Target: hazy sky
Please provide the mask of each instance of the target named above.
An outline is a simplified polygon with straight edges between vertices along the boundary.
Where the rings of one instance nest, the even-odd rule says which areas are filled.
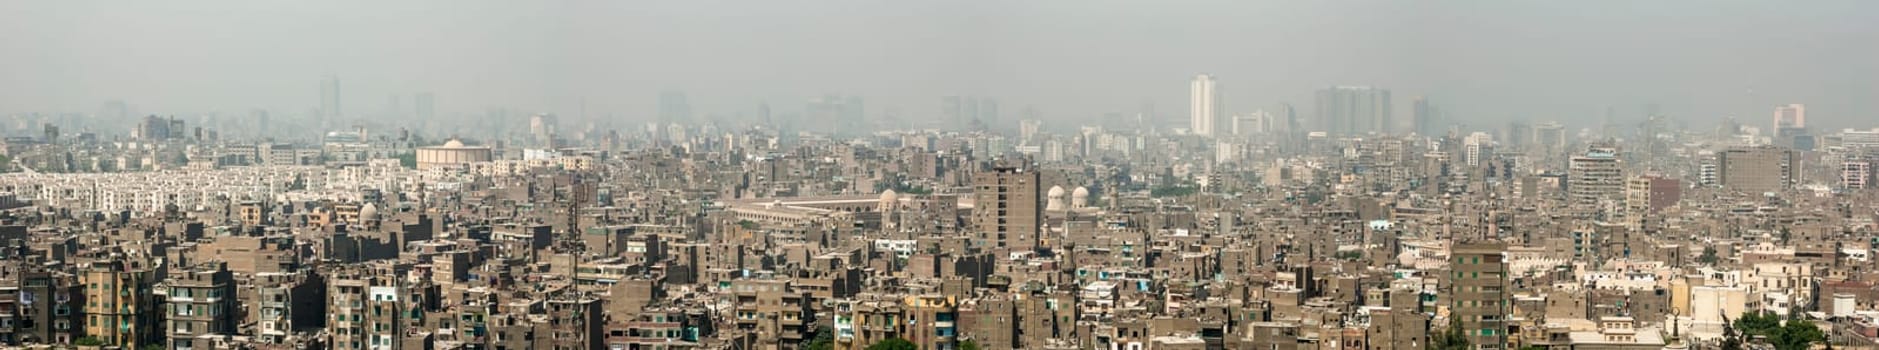
[[[1307,117],[1312,89],[1334,85],[1375,85],[1394,89],[1400,111],[1414,95],[1428,95],[1461,119],[1596,119],[1609,104],[1624,116],[1653,101],[1677,117],[1706,120],[1730,114],[1761,125],[1776,103],[1807,103],[1812,124],[1879,123],[1879,1],[1389,1],[617,1],[229,1],[0,1],[0,112],[97,111],[103,100],[122,99],[146,113],[238,112],[257,107],[292,114],[315,108],[322,74],[340,75],[348,113],[383,111],[391,93],[434,92],[440,113],[480,113],[489,106],[574,115],[584,99],[592,116],[611,113],[644,119],[654,113],[659,90],[685,90],[700,113],[750,114],[758,101],[768,101],[780,112],[797,110],[808,96],[837,92],[865,96],[870,115],[893,107],[909,117],[935,116],[942,94],[998,96],[1008,117],[1033,104],[1053,120],[1088,118],[1110,111],[1134,111],[1150,100],[1166,118],[1185,119],[1187,82],[1197,72],[1217,75],[1229,114],[1291,101]]]

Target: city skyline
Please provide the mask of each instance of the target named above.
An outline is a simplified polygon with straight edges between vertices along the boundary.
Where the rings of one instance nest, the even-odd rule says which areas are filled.
[[[398,16],[438,4],[387,4],[383,14],[360,14],[339,5],[307,5],[291,9],[227,2],[142,7],[13,2],[6,14],[51,13],[7,22],[0,40],[46,55],[0,68],[0,113],[96,113],[106,101],[124,100],[156,115],[266,109],[283,118],[322,107],[304,88],[328,73],[346,80],[346,101],[385,101],[386,96],[426,90],[438,96],[437,115],[478,114],[491,107],[637,121],[653,120],[659,90],[687,91],[700,114],[750,118],[762,102],[784,110],[835,90],[867,99],[875,117],[896,109],[904,117],[938,117],[935,97],[965,94],[998,98],[1008,106],[1035,106],[1046,121],[1084,120],[1112,112],[1133,112],[1144,102],[1175,106],[1188,93],[1169,80],[1201,71],[1219,74],[1234,89],[1221,97],[1249,106],[1310,103],[1312,86],[1359,85],[1389,86],[1400,94],[1436,97],[1454,121],[1479,123],[1507,118],[1578,121],[1614,105],[1630,116],[1655,103],[1663,113],[1698,124],[1763,115],[1770,104],[1806,103],[1815,112],[1813,123],[1834,128],[1879,113],[1867,95],[1879,66],[1870,46],[1874,24],[1857,19],[1879,4],[1835,1],[1808,7],[1744,2],[1681,6],[1675,1],[1637,5],[1633,11],[1593,11],[1557,4],[1466,6],[1443,4],[1195,4],[1152,9],[1142,15],[1205,19],[1226,7],[1287,13],[1269,26],[1284,28],[1349,27],[1344,31],[1287,39],[1293,29],[1262,35],[1241,24],[1206,25],[1195,39],[1152,43],[1144,35],[1181,29],[1167,22],[1140,22],[1117,28],[1145,31],[1141,36],[1095,36],[1098,21],[1126,16],[1120,3],[1091,3],[1075,8],[1085,19],[1049,17],[1052,4],[858,6],[826,24],[815,24],[817,6],[775,9],[764,5],[703,12],[705,5],[535,4],[481,3],[450,7],[456,18],[399,22]],[[740,55],[727,33],[667,20],[683,18],[731,26],[778,25],[793,29],[764,34],[780,45],[825,48],[806,39],[840,31],[837,26],[898,22],[906,25],[844,42],[881,44],[900,49],[874,55],[808,55],[769,50]],[[661,16],[610,31],[581,22],[553,25],[523,22],[507,33],[448,32],[429,28],[465,21],[508,21],[524,17],[615,16]],[[170,18],[201,7],[230,12],[250,30],[215,36],[213,24],[176,25]],[[1178,63],[1144,55],[1153,52],[1193,52],[1205,38],[1253,32],[1252,47],[1216,46],[1217,53]],[[280,50],[185,58],[181,52],[217,52],[278,38],[306,41]],[[602,40],[659,48],[673,55],[626,58],[620,50],[576,50]],[[328,14],[349,26],[310,36],[311,22],[280,16],[288,11]],[[29,30],[81,15],[116,19],[93,29],[61,31]],[[1449,25],[1414,20],[1448,12],[1471,15],[1469,21]],[[104,47],[126,48],[143,56],[133,62],[95,54]],[[1064,28],[1046,28],[1014,20],[1019,15],[1052,18]],[[379,37],[430,37],[433,44],[403,45]],[[1399,23],[1420,23],[1429,28],[1398,32],[1380,28]],[[1163,109],[1157,124],[1179,123],[1181,111]],[[379,110],[375,103],[350,103],[352,113]],[[1455,34],[1454,42],[1422,39],[1432,33]],[[1507,32],[1462,30],[1479,26],[1517,28]],[[1409,115],[1409,101],[1397,101],[1395,115]],[[777,15],[738,23],[763,10]],[[1130,46],[1145,54],[1107,54]],[[1276,49],[1301,55],[1259,55]],[[109,44],[71,46],[58,41]],[[1603,29],[1575,31],[1595,22]],[[997,29],[970,30],[979,22]],[[1013,34],[1033,41],[1000,39]],[[985,16],[1001,9],[1011,16]],[[937,38],[916,43],[903,38]]]
[[[495,0],[289,3],[206,0],[176,3],[0,2],[0,125],[0,350],[372,349],[949,350],[1705,350],[1879,349],[1879,184],[1879,20],[1879,2],[1768,3],[1731,0],[1673,0],[1638,2],[1282,2],[1207,0],[1161,4],[1113,0],[720,2],[520,2]]]

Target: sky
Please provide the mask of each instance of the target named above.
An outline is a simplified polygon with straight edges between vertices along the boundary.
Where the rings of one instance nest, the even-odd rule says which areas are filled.
[[[1110,1],[1106,0],[804,1],[326,1],[220,0],[151,2],[75,1],[0,1],[0,112],[97,112],[106,100],[124,100],[144,113],[183,114],[267,109],[276,113],[304,113],[319,105],[319,80],[328,73],[340,77],[347,114],[381,112],[392,94],[434,93],[440,114],[481,113],[491,107],[554,113],[648,120],[656,113],[659,91],[685,91],[698,114],[751,115],[763,101],[782,113],[799,110],[808,97],[826,94],[862,95],[871,116],[894,110],[907,119],[938,116],[941,95],[996,96],[1008,117],[1029,105],[1056,123],[1092,120],[1106,112],[1134,113],[1149,103],[1169,123],[1185,121],[1188,81],[1200,72],[1217,76],[1227,115],[1291,103],[1308,117],[1313,90],[1339,84],[1392,88],[1401,117],[1413,96],[1426,96],[1458,119],[1492,124],[1512,120],[1596,121],[1608,107],[1629,118],[1651,103],[1673,117],[1704,124],[1730,115],[1756,125],[1770,118],[1774,104],[1807,103],[1810,125],[1871,127],[1879,121],[1879,1],[1830,0],[1797,2],[1714,0],[1614,1]]]

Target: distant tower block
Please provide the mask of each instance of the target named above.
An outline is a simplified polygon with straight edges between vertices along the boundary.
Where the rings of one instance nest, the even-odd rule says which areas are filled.
[[[1047,200],[1046,211],[1062,211],[1066,209],[1065,200],[1066,191],[1060,186],[1054,186],[1047,191]]]

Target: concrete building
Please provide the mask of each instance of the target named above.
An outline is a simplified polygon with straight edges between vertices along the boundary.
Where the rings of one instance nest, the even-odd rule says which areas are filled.
[[[1453,274],[1448,292],[1451,311],[1449,317],[1458,318],[1472,345],[1479,349],[1506,349],[1510,329],[1511,289],[1508,283],[1507,266],[1505,259],[1506,244],[1497,242],[1460,243],[1452,248],[1450,267]]]
[[[1195,77],[1190,84],[1190,132],[1196,135],[1207,136],[1215,136],[1218,117],[1222,112],[1222,101],[1216,87],[1216,82],[1211,75],[1202,74]]]
[[[328,75],[323,77],[321,81],[320,100],[320,115],[328,120],[338,120],[345,116],[342,109],[341,101],[341,87],[340,82],[336,75]]]
[[[1373,132],[1392,132],[1395,128],[1392,116],[1391,90],[1366,86],[1340,86],[1321,90],[1316,93],[1317,121],[1320,129],[1332,135],[1356,135]]]
[[[1622,165],[1614,152],[1608,149],[1594,149],[1582,155],[1572,157],[1569,162],[1567,192],[1570,201],[1579,204],[1594,204],[1604,201],[1622,200],[1625,186]]]
[[[1627,212],[1634,214],[1653,213],[1675,205],[1681,200],[1681,186],[1679,180],[1659,175],[1648,175],[1633,177],[1627,180],[1625,193]]]
[[[1806,126],[1805,119],[1805,106],[1802,104],[1789,104],[1774,107],[1772,130],[1779,130],[1795,128],[1803,128]]]
[[[134,349],[146,344],[155,344],[162,333],[157,324],[159,308],[152,291],[151,272],[138,263],[113,260],[95,262],[82,272],[80,282],[85,285],[85,335],[99,339],[103,344],[117,346],[123,349]]]
[[[213,262],[173,275],[168,281],[166,327],[170,349],[210,348],[211,344],[201,343],[200,336],[234,335],[240,320],[235,317],[239,312],[233,275],[222,262]]]
[[[465,166],[475,163],[490,162],[494,158],[491,148],[478,146],[467,146],[461,140],[452,139],[439,146],[421,147],[416,151],[416,168],[421,169],[429,169],[443,167],[450,167]]]
[[[15,345],[30,343],[45,343],[61,344],[70,343],[80,336],[85,319],[79,311],[83,304],[84,288],[69,274],[57,273],[42,267],[12,261],[0,265],[0,315],[0,344]]]
[[[1717,153],[1718,182],[1723,189],[1747,193],[1780,192],[1792,187],[1800,177],[1801,164],[1797,152],[1780,148],[1764,146],[1760,147],[1745,147],[1726,150]]]
[[[1464,139],[1464,157],[1465,163],[1470,167],[1480,167],[1484,161],[1491,162],[1495,147],[1493,135],[1481,132],[1474,132]]]
[[[268,272],[253,275],[254,292],[252,300],[243,302],[253,307],[246,322],[253,325],[254,329],[248,332],[255,335],[259,342],[269,344],[285,344],[298,333],[314,331],[325,327],[328,319],[325,280],[308,272],[296,272],[288,273]]]
[[[1033,252],[1040,244],[1044,204],[1040,173],[1034,169],[1010,167],[998,167],[975,175],[973,181],[975,199],[972,214],[972,222],[977,238],[975,244],[982,249],[998,252]]]

